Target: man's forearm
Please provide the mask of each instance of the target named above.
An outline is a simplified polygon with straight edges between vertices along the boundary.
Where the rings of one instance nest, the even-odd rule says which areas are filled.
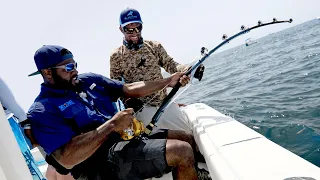
[[[73,138],[70,142],[52,153],[53,157],[62,165],[66,168],[70,169],[76,165],[82,162],[88,158],[100,147],[103,142],[107,139],[111,132],[113,132],[115,128],[115,125],[111,122],[113,121],[108,121],[94,130],[77,136]]]
[[[140,97],[145,96],[162,89],[171,82],[171,78],[165,78],[167,79],[162,79],[154,81],[144,81],[136,82],[124,85],[124,89],[123,89],[126,96],[131,97]]]

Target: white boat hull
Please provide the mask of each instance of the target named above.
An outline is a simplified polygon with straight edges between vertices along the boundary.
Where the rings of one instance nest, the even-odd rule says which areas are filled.
[[[251,129],[230,117],[225,115],[202,103],[198,103],[187,106],[183,110],[187,115],[193,128],[195,138],[200,150],[204,156],[212,179],[219,180],[230,180],[234,179],[241,180],[282,180],[299,179],[299,177],[308,177],[308,180],[320,179],[320,168],[314,165],[291,152],[274,143],[255,131]]]

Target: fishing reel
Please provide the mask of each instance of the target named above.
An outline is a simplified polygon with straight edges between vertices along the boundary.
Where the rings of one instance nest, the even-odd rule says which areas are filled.
[[[122,139],[125,140],[130,140],[135,137],[138,137],[145,132],[145,130],[143,122],[138,120],[135,118],[134,117],[133,122],[132,122],[131,127],[130,127],[122,131],[119,131],[119,133]]]

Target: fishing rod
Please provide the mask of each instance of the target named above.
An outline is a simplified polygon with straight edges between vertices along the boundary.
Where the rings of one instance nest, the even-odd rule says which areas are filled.
[[[246,28],[243,24],[240,29],[241,31],[238,33],[228,38],[228,37],[225,33],[222,37],[223,42],[222,42],[218,45],[208,52],[207,51],[206,53],[207,49],[203,47],[201,50],[202,58],[187,71],[184,75],[188,76],[200,66],[209,56],[224,45],[228,43],[235,38],[239,36],[249,32],[254,29],[269,25],[283,23],[290,23],[294,20],[291,20],[293,19],[278,21],[275,17],[271,22],[263,23],[260,21],[258,21],[258,24],[252,27],[250,27]],[[182,85],[180,82],[178,82],[163,101],[163,102],[158,109],[152,118],[151,122],[147,125],[143,133],[139,136],[143,137],[147,137],[152,131],[155,126],[155,125],[161,116],[165,109],[169,104],[171,100],[177,92]]]

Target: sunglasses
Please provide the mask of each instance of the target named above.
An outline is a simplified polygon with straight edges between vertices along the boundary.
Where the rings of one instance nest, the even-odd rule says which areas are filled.
[[[73,63],[69,63],[64,65],[52,67],[50,68],[64,68],[66,72],[71,72],[75,70],[76,68],[77,70],[77,63],[75,62]]]
[[[123,27],[124,32],[128,34],[133,34],[134,32],[138,33],[141,32],[142,28],[142,24],[134,28],[129,28],[125,27],[127,26]]]

